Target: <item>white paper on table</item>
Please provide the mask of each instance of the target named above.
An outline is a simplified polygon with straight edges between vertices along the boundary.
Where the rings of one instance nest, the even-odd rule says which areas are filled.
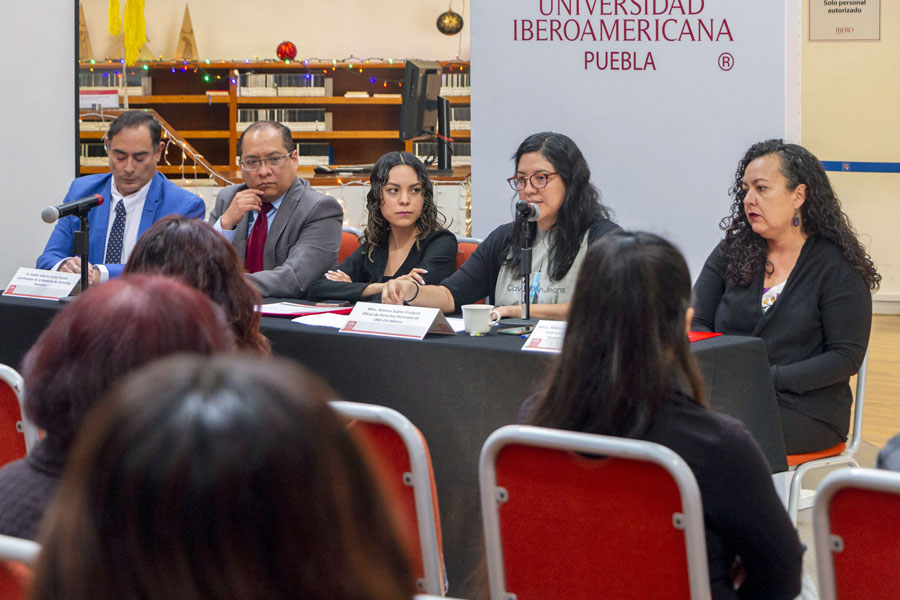
[[[557,353],[561,351],[565,334],[567,321],[543,320],[539,320],[536,325],[535,328],[526,341],[522,348],[523,351],[531,351],[550,352]]]
[[[465,330],[464,322],[464,318],[452,317],[447,317],[446,320],[448,324],[452,327],[455,332],[461,332]]]
[[[306,315],[292,319],[292,322],[300,323],[305,325],[318,326],[337,328],[339,329],[345,326],[350,315],[344,315],[332,313],[321,313],[319,314]]]
[[[325,306],[301,304],[289,302],[276,302],[262,305],[255,308],[265,316],[300,316],[312,314],[335,312],[341,311],[345,313],[349,313],[351,308],[347,306],[341,306],[335,305]]]

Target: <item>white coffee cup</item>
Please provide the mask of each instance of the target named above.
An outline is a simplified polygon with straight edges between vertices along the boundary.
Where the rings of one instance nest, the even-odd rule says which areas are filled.
[[[499,313],[495,310],[493,305],[485,304],[468,304],[462,306],[462,310],[465,330],[469,335],[476,336],[487,334],[490,330],[491,326],[497,324],[500,319]]]

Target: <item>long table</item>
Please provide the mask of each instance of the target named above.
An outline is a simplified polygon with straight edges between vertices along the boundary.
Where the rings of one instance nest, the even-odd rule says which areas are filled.
[[[431,335],[420,341],[337,333],[331,329],[299,325],[287,319],[262,318],[262,330],[270,338],[275,353],[295,359],[327,380],[343,399],[378,404],[399,410],[418,426],[428,442],[433,460],[441,515],[445,556],[451,595],[462,595],[461,584],[481,560],[481,542],[477,468],[481,444],[495,428],[515,422],[522,401],[540,389],[555,355],[520,351],[524,340],[514,336],[487,335],[483,337]],[[787,469],[778,411],[763,342],[757,338],[722,336],[692,343],[691,348],[701,367],[711,407],[742,420],[761,446],[774,472]],[[60,307],[55,302],[2,297],[0,301],[0,362],[18,368],[26,351]]]

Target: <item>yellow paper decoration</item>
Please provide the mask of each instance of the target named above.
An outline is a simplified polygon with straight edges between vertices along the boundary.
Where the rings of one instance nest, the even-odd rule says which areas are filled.
[[[139,55],[140,50],[146,41],[145,32],[144,5],[144,0],[126,0],[124,19],[125,39],[125,57],[126,65],[132,65],[136,63]]]
[[[120,9],[119,0],[109,0],[109,8],[108,23],[110,35],[115,36],[119,35],[121,32]]]

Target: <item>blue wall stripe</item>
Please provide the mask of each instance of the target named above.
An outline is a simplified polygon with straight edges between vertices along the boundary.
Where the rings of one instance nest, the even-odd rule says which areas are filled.
[[[832,161],[821,161],[826,171],[851,172],[880,173],[900,173],[900,163],[892,162],[854,162]]]

